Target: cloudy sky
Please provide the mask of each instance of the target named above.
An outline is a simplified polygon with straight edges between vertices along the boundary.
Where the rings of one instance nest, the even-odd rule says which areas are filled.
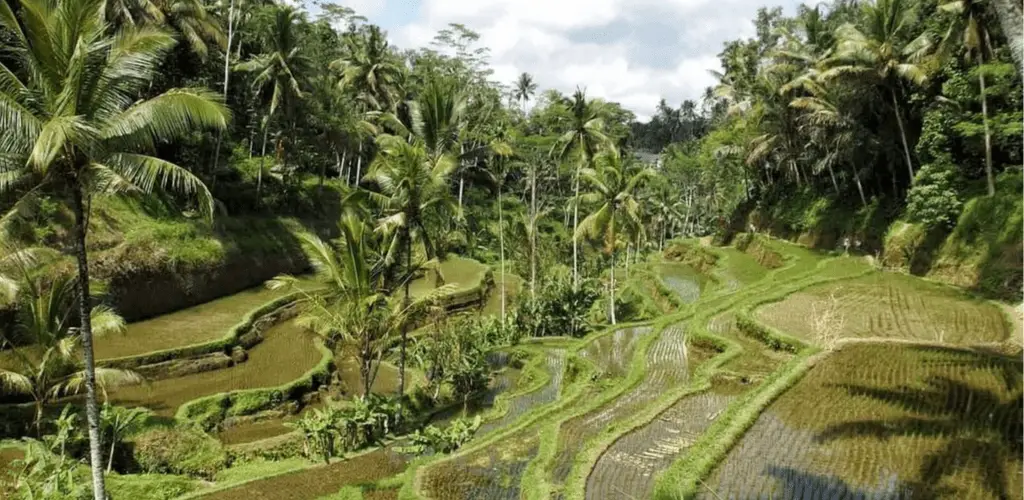
[[[724,41],[753,35],[752,19],[758,7],[767,4],[783,6],[788,14],[795,10],[797,0],[335,0],[351,7],[388,31],[390,41],[402,48],[427,46],[435,34],[450,23],[462,23],[481,35],[480,44],[491,48],[491,63],[498,81],[509,84],[523,71],[532,74],[540,89],[553,88],[570,93],[577,85],[585,86],[588,94],[618,102],[644,119],[650,116],[661,96],[676,106],[684,99],[697,99],[705,87],[715,82],[707,70],[720,69],[716,57]]]

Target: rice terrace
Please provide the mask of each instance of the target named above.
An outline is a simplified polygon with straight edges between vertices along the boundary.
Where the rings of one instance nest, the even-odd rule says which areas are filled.
[[[264,0],[0,0],[0,500],[473,500],[1024,499],[1024,38],[1021,5],[1008,0],[831,0],[819,3],[595,2]]]

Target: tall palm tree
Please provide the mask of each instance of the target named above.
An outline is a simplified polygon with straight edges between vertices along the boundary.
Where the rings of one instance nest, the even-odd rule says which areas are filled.
[[[112,405],[108,402],[103,405],[101,416],[105,428],[109,429],[110,437],[110,450],[106,471],[109,475],[112,470],[116,447],[119,441],[142,428],[152,413],[147,408],[130,408]]]
[[[456,162],[452,156],[445,154],[434,156],[429,154],[420,140],[410,143],[404,138],[385,134],[377,137],[377,143],[380,150],[365,179],[378,189],[368,195],[383,209],[384,215],[378,222],[377,229],[387,240],[387,247],[384,251],[384,266],[396,266],[403,255],[405,260],[404,296],[406,303],[410,302],[410,282],[408,277],[413,271],[413,243],[417,242],[423,245],[423,255],[428,259],[436,257],[428,226],[430,220],[436,222],[455,211],[448,190],[449,179],[456,166]],[[401,330],[399,393],[404,395],[407,328]]]
[[[394,54],[384,33],[378,26],[368,24],[363,32],[353,33],[345,37],[345,55],[331,63],[331,67],[342,74],[338,84],[345,88],[351,89],[364,104],[367,111],[378,111],[385,112],[394,110],[401,98],[401,86],[404,76],[404,68],[399,58]]]
[[[596,155],[594,169],[585,169],[582,173],[582,179],[594,190],[578,196],[576,203],[586,204],[595,208],[575,229],[575,238],[584,237],[590,239],[602,239],[604,251],[611,256],[609,312],[612,324],[616,324],[615,303],[615,249],[618,236],[623,233],[632,236],[643,232],[643,227],[638,192],[643,182],[654,175],[654,171],[646,166],[635,167],[621,157],[617,150],[611,149]]]
[[[927,74],[918,63],[930,49],[930,41],[925,33],[910,41],[906,41],[914,27],[913,4],[907,0],[878,0],[863,3],[861,26],[845,24],[836,30],[837,41],[835,54],[829,63],[830,68],[822,74],[826,80],[845,75],[863,76],[889,94],[898,126],[906,163],[911,182],[915,179],[909,144],[897,93],[900,82],[921,86],[927,81]]]
[[[257,203],[259,203],[262,185],[262,176],[270,123],[280,109],[285,115],[285,126],[294,127],[293,107],[304,95],[302,90],[310,63],[301,52],[295,28],[304,14],[292,6],[283,5],[275,7],[273,24],[266,45],[267,51],[237,65],[235,69],[256,74],[251,85],[260,92],[269,88],[271,93],[267,111],[262,122],[263,134],[260,166],[257,176]],[[284,143],[286,134],[278,134],[278,151],[285,152]]]
[[[966,59],[970,60],[973,55],[977,64],[980,90],[979,96],[981,101],[984,132],[986,176],[987,180],[988,195],[993,196],[995,192],[992,158],[991,136],[988,115],[986,92],[986,83],[983,67],[986,60],[992,54],[989,32],[986,23],[986,11],[987,4],[985,0],[953,0],[939,5],[939,9],[954,14],[942,44],[948,47],[952,41],[959,37],[962,41],[962,49]]]
[[[72,234],[78,274],[79,337],[83,348],[87,414],[94,493],[97,500],[105,498],[93,349],[86,235],[87,200],[93,195],[135,191],[148,192],[159,185],[196,197],[201,211],[212,216],[213,200],[205,186],[184,168],[138,151],[152,151],[157,141],[171,140],[198,129],[224,129],[229,114],[216,95],[202,89],[173,89],[148,100],[135,100],[153,78],[160,63],[176,42],[171,34],[153,27],[125,27],[110,39],[99,0],[52,2],[45,0],[22,0],[16,16],[8,2],[0,2],[0,24],[10,35],[11,51],[0,64],[0,127],[4,131],[0,144],[0,195],[18,196],[12,208],[0,220],[0,228],[35,211],[44,193],[54,191],[70,197],[74,218]]]
[[[513,93],[514,97],[521,103],[522,110],[525,116],[526,110],[526,104],[536,92],[537,88],[537,84],[533,81],[533,77],[529,73],[523,72],[519,77],[515,83],[515,87]]]
[[[587,99],[584,90],[577,89],[572,98],[561,103],[566,109],[570,119],[553,150],[554,156],[562,162],[571,160],[576,156],[577,166],[574,172],[574,200],[579,200],[580,173],[583,168],[589,168],[594,157],[600,149],[608,146],[610,141],[604,132],[604,120],[608,110],[603,101]],[[574,233],[573,242],[573,279],[574,289],[579,287],[579,252],[577,239]],[[573,203],[573,227],[579,227],[579,210],[578,203]]]
[[[205,61],[209,55],[208,43],[213,43],[223,48],[229,45],[221,26],[220,21],[202,0],[103,0],[104,18],[115,28],[127,25],[136,26],[147,25],[153,27],[167,27],[173,29],[188,46],[191,51]],[[231,25],[229,17],[229,30]]]

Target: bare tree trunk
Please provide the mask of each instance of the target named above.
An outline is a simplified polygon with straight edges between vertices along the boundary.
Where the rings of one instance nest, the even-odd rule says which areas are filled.
[[[269,127],[269,114],[267,118],[268,123],[264,124],[264,130],[262,142],[260,163],[258,172],[257,181],[256,206],[259,207],[261,199],[262,175],[264,168],[265,156]]]
[[[500,307],[502,324],[502,330],[504,329],[506,314],[506,295],[505,252],[504,239],[503,210],[501,197],[502,195],[502,187],[499,181],[498,190],[498,203],[499,225],[500,266],[501,278]]]
[[[894,89],[890,89],[895,113],[901,136],[902,143],[905,155],[906,165],[907,165],[911,184],[913,184],[915,176],[908,143],[900,109]]]
[[[458,198],[458,206],[461,211],[463,205],[464,183],[464,176],[460,173],[459,179]]]
[[[399,369],[399,411],[396,419],[400,418],[402,411],[405,389],[406,375],[405,371],[406,363],[407,325],[403,324],[401,327],[401,335]],[[405,229],[406,251],[406,272],[411,274],[411,234],[408,228]],[[406,278],[404,288],[404,307],[408,308],[411,302],[410,297],[410,280]]]
[[[1024,74],[1024,30],[1021,30],[1024,7],[1019,0],[993,0],[992,5],[997,15],[1004,34],[1007,38],[1010,50],[1009,51],[1016,64],[1018,75]]]
[[[838,183],[837,183],[834,171],[831,165],[831,163],[827,163],[829,164],[827,165],[831,181],[832,184],[837,195],[838,195],[840,191],[839,190]]]
[[[988,118],[987,107],[986,84],[983,70],[984,60],[979,50],[978,61],[980,92],[984,130],[985,155],[988,196],[994,196],[995,192],[993,168],[992,163],[991,133]]]
[[[851,168],[854,174],[855,182],[857,186],[861,201],[863,206],[867,207],[866,197],[865,196],[858,170],[855,165],[851,164]]]
[[[107,474],[111,473],[115,450],[116,442],[116,435],[113,431],[111,434],[111,443],[108,462],[106,470]]]
[[[344,171],[346,163],[347,149],[342,151],[341,159],[339,165],[339,179],[343,179],[345,185],[348,186],[349,184],[349,180]]]
[[[82,344],[86,392],[86,408],[90,454],[90,465],[92,476],[94,500],[106,500],[101,439],[99,428],[99,410],[97,402],[95,368],[91,319],[91,305],[88,262],[86,248],[86,230],[85,223],[86,217],[79,180],[75,178],[72,182],[73,207],[75,218],[74,225],[75,249],[78,271],[78,285],[79,291],[78,302],[80,326],[79,333]]]
[[[615,251],[613,246],[611,253],[610,287],[609,302],[611,324],[616,325],[615,302]]]
[[[573,283],[574,291],[578,290],[579,284],[579,269],[578,271],[579,259],[578,252],[579,250],[576,235],[576,230],[578,226],[579,204],[579,181],[580,169],[577,167],[574,185],[573,216],[573,226],[571,230],[572,235],[573,255]]]
[[[228,16],[228,23],[227,46],[224,55],[225,59],[224,66],[223,91],[223,96],[226,104],[228,93],[230,69],[230,57],[234,31],[234,10],[235,0],[230,0]],[[215,149],[213,166],[211,173],[215,183],[216,177],[216,172],[219,166],[219,156],[222,143],[223,134],[223,130],[218,130],[217,139]]]
[[[531,298],[536,299],[536,272],[537,248],[536,244],[537,222],[536,188],[537,176],[537,168],[535,165],[532,172],[531,189],[531,214],[530,223],[532,227],[530,236],[531,254]]]
[[[361,166],[362,160],[363,144],[360,140],[358,151],[356,171],[356,176],[354,181],[354,185],[359,185],[361,180]]]

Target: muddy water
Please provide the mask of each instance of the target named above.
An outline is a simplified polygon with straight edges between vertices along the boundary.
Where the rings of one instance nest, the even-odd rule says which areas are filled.
[[[515,500],[520,498],[521,478],[529,463],[537,454],[539,450],[538,435],[535,428],[526,430],[470,455],[431,468],[424,476],[422,486],[430,498],[438,500]]]
[[[109,335],[96,338],[95,349],[97,359],[105,359],[144,354],[150,352],[202,343],[219,339],[225,336],[231,328],[240,322],[248,312],[272,300],[289,293],[285,290],[272,290],[260,286],[212,301],[171,313],[129,324],[125,335]]]
[[[565,349],[555,349],[545,355],[545,369],[551,378],[548,383],[538,390],[514,397],[509,403],[509,409],[505,414],[498,418],[482,424],[477,435],[483,435],[496,429],[500,429],[514,422],[520,417],[532,409],[554,401],[559,395],[563,381],[566,353]]]
[[[624,376],[629,370],[629,365],[633,357],[635,348],[641,337],[651,332],[651,327],[636,327],[617,330],[610,334],[605,335],[589,343],[581,352],[581,356],[590,360],[597,366],[600,373],[604,376],[614,378]]]
[[[688,266],[678,263],[673,263],[667,262],[657,266],[662,280],[684,303],[690,304],[696,302],[700,297],[704,282],[703,277],[697,272]]]
[[[111,392],[109,397],[115,402],[126,405],[148,407],[159,415],[172,415],[182,403],[201,397],[236,390],[278,386],[292,381],[300,377],[316,365],[321,360],[321,352],[315,348],[312,335],[297,325],[293,319],[275,326],[265,332],[263,341],[249,350],[247,361],[228,368],[194,374],[176,378],[159,380],[140,386],[124,387]]]
[[[649,348],[647,354],[647,372],[645,378],[639,384],[603,406],[583,415],[573,418],[563,423],[559,430],[559,442],[552,470],[552,480],[556,487],[564,482],[571,470],[575,457],[583,447],[586,441],[600,433],[610,425],[620,422],[639,411],[646,405],[659,398],[668,387],[686,383],[689,378],[688,354],[682,324],[669,327],[662,331],[658,338]]]

